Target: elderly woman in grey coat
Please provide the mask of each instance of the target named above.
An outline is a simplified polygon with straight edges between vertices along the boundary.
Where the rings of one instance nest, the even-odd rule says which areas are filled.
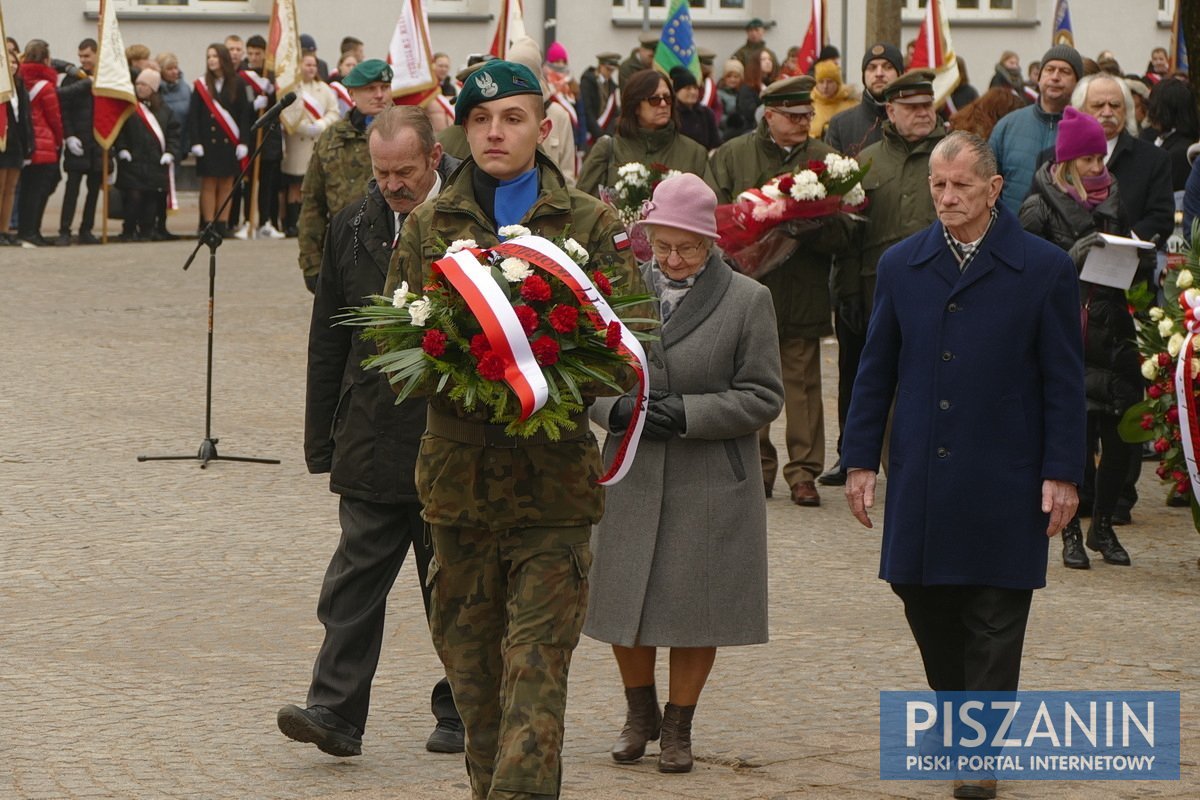
[[[646,208],[644,223],[655,258],[643,267],[644,280],[659,298],[662,323],[661,340],[650,348],[650,398],[640,445],[630,473],[607,493],[605,515],[594,532],[590,598],[584,633],[612,645],[627,697],[627,721],[610,754],[618,762],[635,762],[644,755],[647,742],[661,738],[659,772],[688,772],[692,766],[690,722],[719,647],[767,642],[767,547],[765,499],[758,482],[758,430],[778,416],[784,398],[775,317],[768,289],[730,269],[714,246],[716,196],[700,177],[686,173],[660,182]],[[598,399],[591,412],[594,420],[615,435],[628,428],[636,398],[630,396]],[[655,683],[656,648],[670,647],[668,703],[660,713]],[[606,441],[606,457],[611,457],[620,437],[613,435]]]

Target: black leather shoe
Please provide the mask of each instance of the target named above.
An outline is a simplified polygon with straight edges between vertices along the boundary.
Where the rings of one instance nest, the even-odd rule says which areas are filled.
[[[1080,523],[1077,517],[1071,520],[1062,532],[1062,559],[1065,567],[1075,569],[1090,569],[1090,562],[1082,543],[1083,534]]]
[[[277,715],[277,723],[280,730],[284,735],[298,742],[315,744],[321,751],[338,757],[356,756],[361,754],[361,732],[329,709],[319,706],[315,706],[304,709],[294,705],[287,705],[280,709]]]
[[[825,486],[845,486],[847,479],[847,473],[841,468],[840,459],[836,464],[827,471],[821,474],[816,480],[818,484]]]
[[[53,242],[53,245],[63,247],[71,245],[71,238],[69,233],[60,233]]]
[[[430,752],[443,753],[464,753],[464,728],[461,721],[449,720],[439,720],[434,730],[427,740],[425,749]]]
[[[1095,515],[1087,531],[1086,542],[1088,548],[1100,553],[1103,559],[1107,563],[1116,565],[1129,566],[1131,562],[1128,553],[1119,542],[1113,529],[1112,517],[1108,515]]]
[[[78,236],[78,243],[81,245],[96,245],[101,244],[101,240],[90,232],[85,231],[80,233]]]

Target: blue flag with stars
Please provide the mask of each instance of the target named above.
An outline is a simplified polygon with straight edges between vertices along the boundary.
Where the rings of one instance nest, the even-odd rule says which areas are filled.
[[[687,0],[672,0],[667,18],[661,33],[654,60],[656,68],[668,75],[674,67],[681,66],[689,70],[699,81],[701,77],[701,73]]]

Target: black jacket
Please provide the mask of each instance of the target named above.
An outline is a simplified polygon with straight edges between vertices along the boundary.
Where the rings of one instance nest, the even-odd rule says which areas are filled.
[[[203,177],[231,177],[239,174],[240,166],[236,156],[236,145],[230,141],[193,85],[187,122],[188,140],[192,146],[199,144],[204,147],[204,156],[197,160],[197,174]],[[251,104],[247,99],[245,86],[240,77],[234,77],[235,85],[232,89],[226,87],[215,99],[228,111],[238,127],[239,143],[249,146],[254,143],[249,130],[254,120]]]
[[[715,116],[711,109],[698,102],[694,105],[688,106],[677,102],[676,106],[679,119],[679,128],[680,132],[701,144],[706,150],[710,151],[720,146],[722,142]]]
[[[824,141],[840,153],[849,157],[856,157],[862,149],[882,139],[882,124],[888,120],[884,104],[875,100],[869,92],[864,90],[863,97],[859,105],[836,114],[827,125],[824,135]]]
[[[1142,386],[1133,320],[1129,312],[1124,290],[1080,281],[1081,304],[1086,314],[1084,345],[1085,383],[1088,410],[1119,415],[1142,397]],[[1035,172],[1033,189],[1020,208],[1020,222],[1026,230],[1057,245],[1072,254],[1078,270],[1082,268],[1086,253],[1072,251],[1073,245],[1089,233],[1099,232],[1128,236],[1129,226],[1124,222],[1118,179],[1112,186],[1109,197],[1090,212],[1055,185],[1045,164]]]
[[[74,136],[80,140],[84,151],[82,156],[75,156],[64,146],[63,169],[68,172],[94,172],[98,173],[102,171],[102,151],[95,139],[93,131],[93,110],[92,79],[73,73],[67,75],[59,88],[59,100],[63,120],[64,138]]]
[[[310,329],[305,416],[305,456],[309,473],[330,473],[330,489],[335,493],[379,503],[417,503],[414,472],[420,439],[425,429],[425,399],[415,398],[396,405],[396,396],[383,373],[362,368],[362,361],[376,352],[373,344],[363,341],[357,329],[333,324],[345,308],[368,303],[367,297],[383,292],[396,233],[395,217],[372,178],[367,196],[336,214],[329,224],[315,295]],[[437,168],[444,182],[460,161],[445,155]]]
[[[19,114],[15,114],[10,101],[3,104],[0,108],[7,116],[7,132],[5,149],[0,150],[0,169],[21,169],[24,161],[32,156],[34,145],[34,136],[32,124],[32,113],[28,93],[23,82],[18,77],[13,80],[13,88],[17,101]]]
[[[615,133],[618,114],[614,111],[606,127],[602,128],[599,123],[599,118],[604,109],[600,99],[601,95],[600,86],[601,78],[596,67],[592,66],[585,70],[579,79],[580,89],[580,96],[586,111],[586,117],[585,122],[589,135],[593,140],[598,139],[603,135],[611,135]],[[613,85],[609,90],[619,94],[620,90],[619,86]]]
[[[135,112],[126,119],[114,143],[113,152],[118,155],[116,185],[120,189],[163,191],[168,190],[168,167],[160,163],[164,152],[174,154],[178,151],[181,134],[181,125],[165,102],[160,101],[158,110],[152,112],[146,107],[147,113],[152,113],[164,135],[166,147],[165,151],[156,136]],[[118,156],[122,150],[128,151],[133,159],[127,162]]]
[[[1140,139],[1162,149],[1168,156],[1171,168],[1172,184],[1172,190],[1176,192],[1183,191],[1192,168],[1187,156],[1188,147],[1195,142],[1195,138],[1175,130],[1168,131],[1162,138],[1161,144],[1154,144],[1160,135],[1159,131],[1153,128],[1144,128],[1140,134]]]

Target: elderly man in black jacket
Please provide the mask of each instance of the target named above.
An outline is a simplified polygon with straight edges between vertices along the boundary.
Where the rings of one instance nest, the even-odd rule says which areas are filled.
[[[432,554],[414,484],[414,469],[419,441],[425,429],[425,400],[412,398],[398,405],[385,375],[363,369],[361,362],[375,351],[351,328],[335,325],[335,318],[346,307],[360,305],[383,290],[394,243],[407,214],[427,198],[435,196],[459,160],[443,154],[424,112],[413,106],[392,106],[374,118],[367,132],[373,176],[366,197],[335,214],[329,226],[316,288],[310,332],[305,419],[305,456],[310,473],[331,473],[330,490],[340,495],[341,538],[327,571],[318,603],[318,616],[327,632],[314,666],[306,709],[291,704],[279,710],[277,722],[284,735],[340,757],[359,755],[368,710],[370,690],[382,644],[387,596],[412,544],[426,613],[429,608],[427,570]],[[444,675],[433,689],[431,705],[438,724],[425,746],[435,752],[463,752],[463,727]]]

